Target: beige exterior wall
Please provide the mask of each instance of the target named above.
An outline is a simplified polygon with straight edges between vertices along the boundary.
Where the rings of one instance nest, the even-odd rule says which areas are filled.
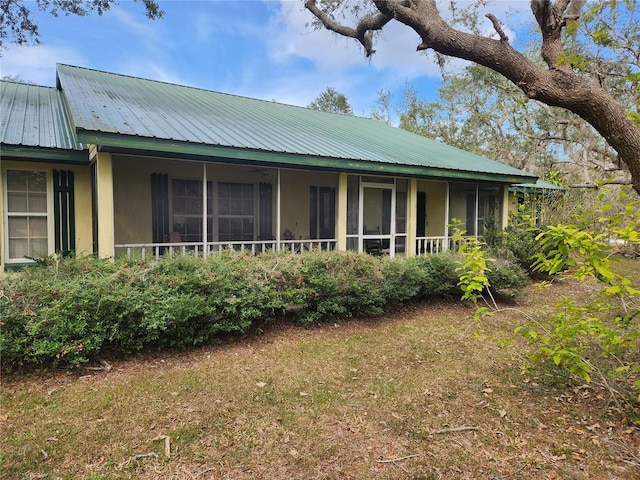
[[[98,254],[100,258],[111,258],[115,256],[114,239],[114,220],[113,163],[111,153],[97,153],[94,148],[91,161],[95,161],[96,171],[97,211],[98,239]]]
[[[76,254],[81,256],[91,254],[93,250],[92,227],[92,215],[90,173],[90,166],[84,166],[54,163],[2,160],[0,164],[0,216],[2,220],[0,227],[0,271],[4,271],[7,254],[7,238],[5,210],[5,185],[6,171],[11,169],[22,170],[43,171],[47,173],[48,189],[47,201],[48,213],[48,221],[49,253],[53,254],[55,246],[53,216],[54,212],[53,201],[53,170],[64,170],[74,172],[75,228],[75,234]]]
[[[426,192],[426,236],[444,236],[446,232],[446,227],[447,219],[445,218],[446,214],[447,194],[446,196],[447,186],[446,182],[438,181],[418,181],[417,190]]]
[[[295,238],[309,238],[310,232],[310,186],[319,186],[334,187],[336,190],[336,206],[338,202],[338,175],[330,173],[281,170],[281,236],[285,229],[289,229],[295,236]],[[275,196],[275,183],[274,185],[274,198]],[[276,209],[274,209],[274,222]]]
[[[170,190],[172,179],[203,180],[203,163],[197,162],[179,161],[168,159],[119,156],[113,155],[115,230],[115,243],[152,243],[152,221],[150,176],[154,173],[168,174]],[[336,198],[338,193],[338,175],[330,173],[281,170],[281,237],[285,229],[289,229],[298,238],[308,238],[310,233],[310,186],[328,186],[336,188]],[[216,181],[254,184],[256,204],[254,232],[257,236],[260,229],[258,203],[259,183],[270,183],[272,187],[273,236],[276,236],[277,189],[278,181],[277,169],[269,168],[208,163],[206,169],[208,181]],[[214,221],[214,239],[216,226]]]
[[[416,253],[416,247],[417,201],[417,188],[418,182],[414,179],[409,180],[407,196],[407,237],[406,256],[414,256]]]
[[[140,158],[122,157],[113,155],[113,183],[114,233],[115,243],[152,243],[152,228],[150,176],[155,171],[147,162],[143,162]],[[189,168],[185,168],[185,174]]]

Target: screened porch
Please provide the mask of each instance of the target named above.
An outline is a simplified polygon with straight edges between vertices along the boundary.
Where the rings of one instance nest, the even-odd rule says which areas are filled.
[[[455,248],[448,225],[453,217],[462,219],[469,236],[482,235],[487,218],[497,219],[502,227],[502,187],[392,177],[355,175],[293,169],[113,155],[114,255],[153,257],[168,254],[189,254],[204,256],[230,249],[256,254],[271,251],[284,251],[294,254],[316,249],[329,250],[348,250],[375,255],[407,256],[435,253]]]

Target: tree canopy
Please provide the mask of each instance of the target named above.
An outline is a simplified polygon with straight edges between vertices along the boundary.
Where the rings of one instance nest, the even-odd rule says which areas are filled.
[[[630,172],[634,189],[640,194],[640,129],[638,125],[638,93],[640,86],[640,33],[637,28],[640,17],[639,0],[612,0],[588,3],[583,0],[531,0],[530,7],[538,28],[537,46],[541,59],[533,59],[512,45],[502,24],[494,14],[486,14],[494,30],[494,35],[482,34],[475,9],[456,9],[457,2],[449,2],[452,14],[445,19],[438,9],[436,0],[305,0],[305,6],[316,18],[315,25],[360,42],[366,56],[374,55],[375,35],[391,22],[398,22],[414,30],[420,37],[417,51],[432,50],[438,54],[463,59],[487,67],[508,80],[525,94],[525,98],[552,107],[560,107],[574,113],[586,121],[607,141]],[[618,96],[620,86],[632,95]],[[471,7],[478,6],[482,0],[476,0]],[[346,19],[351,19],[351,25],[342,24]]]
[[[31,43],[40,44],[40,34],[37,22],[33,17],[33,9],[36,8],[55,17],[62,15],[72,15],[85,16],[95,13],[101,15],[110,10],[112,6],[118,4],[117,0],[38,0],[34,1],[18,0],[0,0],[0,48],[7,41],[21,45]],[[160,8],[156,0],[134,0],[143,4],[146,16],[150,19],[163,18],[164,12]]]
[[[345,95],[336,91],[335,87],[327,87],[324,91],[319,94],[314,101],[307,106],[312,109],[333,113],[339,113],[349,115],[353,115],[353,110]]]
[[[393,98],[390,92],[381,91],[371,116],[379,121],[398,117],[398,127],[536,174],[542,178],[549,179],[555,176],[564,177],[568,186],[593,187],[609,183],[630,183],[629,174],[618,161],[616,153],[590,125],[576,115],[564,109],[549,106],[535,101],[528,101],[520,89],[496,72],[476,64],[470,64],[461,71],[448,73],[442,83],[435,101],[419,98],[417,91],[407,83],[399,99]]]

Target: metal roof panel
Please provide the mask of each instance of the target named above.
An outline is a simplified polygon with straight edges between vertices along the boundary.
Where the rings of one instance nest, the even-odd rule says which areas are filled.
[[[380,163],[486,173],[509,176],[520,176],[525,180],[535,177],[526,172],[400,129],[367,118],[328,113],[279,103],[243,97],[179,85],[65,65],[58,65],[58,81],[67,99],[76,127],[87,132],[103,133],[222,147],[301,155],[300,165],[304,165],[304,156],[311,156],[373,163],[372,170]]]
[[[77,140],[64,100],[60,91],[54,88],[4,81],[0,81],[0,144],[10,146],[31,147],[80,151],[84,148]]]

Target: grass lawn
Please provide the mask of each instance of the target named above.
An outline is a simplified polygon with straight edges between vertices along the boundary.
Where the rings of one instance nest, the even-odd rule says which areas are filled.
[[[248,337],[180,353],[148,353],[127,361],[112,361],[110,371],[53,372],[4,377],[0,410],[2,479],[70,478],[105,479],[255,479],[472,479],[640,479],[640,429],[627,421],[602,387],[569,382],[547,371],[525,376],[520,372],[529,347],[512,332],[528,316],[544,316],[548,305],[567,295],[583,296],[592,287],[563,278],[541,292],[531,285],[526,296],[476,324],[471,318],[471,307],[458,303],[436,302],[403,307],[383,317],[305,327],[277,324]],[[634,269],[640,279],[640,261],[625,261],[622,268]]]

